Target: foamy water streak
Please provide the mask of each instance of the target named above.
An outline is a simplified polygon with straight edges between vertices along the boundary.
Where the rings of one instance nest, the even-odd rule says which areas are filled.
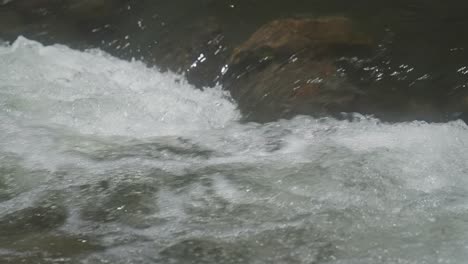
[[[149,69],[137,62],[125,62],[96,51],[80,52],[61,46],[46,46],[21,38],[12,45],[0,47],[0,246],[0,261],[7,260],[14,263],[35,263],[39,259],[45,263],[319,263],[350,264],[401,263],[415,264],[438,263],[465,263],[468,258],[468,128],[462,121],[439,124],[420,123],[383,124],[374,119],[358,116],[353,122],[303,117],[261,125],[237,123],[238,113],[226,94],[218,88],[199,91],[184,82],[180,76]]]

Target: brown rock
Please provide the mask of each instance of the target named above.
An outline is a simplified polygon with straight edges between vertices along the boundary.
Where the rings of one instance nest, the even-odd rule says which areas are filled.
[[[372,43],[371,38],[357,30],[350,19],[343,17],[323,17],[314,19],[286,19],[273,21],[263,26],[258,30],[244,43],[235,50],[229,60],[230,69],[226,75],[224,84],[238,103],[240,109],[248,120],[263,122],[271,121],[280,118],[288,118],[298,114],[324,115],[352,111],[355,104],[363,93],[349,82],[346,76],[339,72],[335,62],[343,56],[358,55],[372,50]]]
[[[234,50],[230,63],[238,63],[242,58],[242,53],[249,53],[261,49],[267,48],[275,50],[298,52],[304,49],[315,48],[317,53],[325,48],[338,45],[369,45],[373,42],[369,37],[362,33],[356,31],[351,20],[344,17],[324,17],[313,19],[289,19],[275,20],[263,26],[258,30],[243,44]]]

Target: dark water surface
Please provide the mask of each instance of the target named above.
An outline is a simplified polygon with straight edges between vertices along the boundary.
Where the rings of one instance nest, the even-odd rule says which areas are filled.
[[[77,3],[88,3],[94,1],[35,1],[55,4],[20,4],[29,2],[24,0],[12,0],[0,7],[1,17],[0,23],[5,25],[0,31],[0,38],[12,40],[21,35],[47,43],[60,43],[80,48],[91,47],[98,47],[125,59],[136,58],[165,67],[176,69],[185,66],[187,60],[194,62],[203,50],[200,43],[221,34],[223,38],[221,45],[228,51],[241,43],[261,25],[273,19],[288,17],[304,17],[330,15],[343,15],[353,18],[381,42],[385,51],[381,59],[373,62],[384,75],[379,75],[379,81],[399,81],[397,85],[407,87],[418,93],[446,93],[450,90],[454,93],[465,93],[466,77],[463,70],[468,57],[466,49],[468,42],[466,31],[468,20],[465,14],[468,4],[462,0],[442,1],[405,0],[389,1],[382,0],[374,1],[346,1],[334,0],[330,1],[302,0],[289,1],[243,0],[150,1],[100,0],[93,2],[104,3],[100,8],[84,8],[81,12]],[[408,73],[395,74],[395,71],[401,71],[401,66],[414,70]]]
[[[442,114],[426,114],[424,119],[430,121],[446,121],[468,116],[468,106],[462,98],[467,97],[467,50],[468,38],[465,32],[468,22],[465,13],[467,6],[466,1],[424,1],[420,0],[402,1],[337,1],[267,1],[261,0],[215,1],[211,0],[139,1],[118,0],[80,1],[37,1],[35,5],[29,1],[14,0],[0,7],[0,26],[0,38],[13,41],[19,34],[46,44],[58,43],[81,49],[97,47],[126,60],[134,58],[159,67],[163,70],[168,69],[185,73],[189,81],[197,86],[212,86],[220,80],[222,68],[233,49],[244,41],[261,25],[274,19],[290,17],[346,16],[351,18],[379,44],[376,54],[371,60],[361,61],[355,72],[348,74],[362,86],[372,90],[386,89],[398,91],[386,104],[393,105],[415,97],[414,108],[431,113],[440,107],[444,109]],[[389,120],[400,120],[399,116],[385,113]],[[86,6],[93,2],[102,3],[95,8]],[[192,67],[201,57],[206,59]]]
[[[265,263],[402,264],[465,263],[468,258],[468,127],[461,121],[438,123],[412,122],[389,124],[365,116],[353,115],[351,120],[320,119],[304,116],[263,124],[239,122],[241,117],[232,98],[219,86],[202,90],[187,82],[182,73],[195,85],[213,84],[231,50],[267,21],[282,17],[307,17],[321,15],[347,15],[381,42],[380,53],[356,73],[362,85],[392,84],[410,94],[440,98],[435,104],[465,96],[468,71],[467,3],[463,1],[219,1],[95,1],[102,4],[90,9],[80,6],[93,1],[13,1],[0,1],[0,38],[9,43],[0,43],[0,263],[77,263],[90,264],[117,263]],[[189,71],[185,68],[197,60],[201,50],[209,59]],[[163,69],[181,69],[180,73],[162,72],[147,65],[156,65]]]

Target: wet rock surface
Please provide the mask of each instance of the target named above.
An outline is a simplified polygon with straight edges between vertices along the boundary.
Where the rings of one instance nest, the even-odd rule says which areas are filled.
[[[313,19],[308,18],[275,20],[262,26],[241,45],[234,50],[229,62],[229,70],[225,76],[224,84],[238,103],[247,121],[266,122],[273,121],[282,118],[290,118],[301,114],[319,117],[332,116],[339,118],[346,118],[346,113],[359,113],[374,116],[384,121],[402,121],[419,120],[440,122],[458,118],[466,111],[466,104],[440,88],[435,88],[425,93],[419,83],[431,79],[428,74],[423,76],[405,86],[406,78],[391,80],[391,76],[396,76],[401,73],[395,69],[387,80],[383,80],[386,71],[374,65],[385,58],[388,70],[392,69],[388,51],[381,49],[383,44],[376,42],[375,38],[363,32],[352,19],[344,17],[321,17]]]
[[[333,49],[340,47],[346,48],[353,46],[367,46],[371,45],[373,41],[370,37],[356,29],[351,18],[337,17],[302,18],[282,19],[272,21],[262,26],[245,42],[239,47],[235,49],[230,61],[230,63],[238,63],[250,54],[255,55],[254,53],[262,49],[268,49],[279,52],[290,53],[295,53],[304,50],[311,53],[317,57],[329,55]]]
[[[239,105],[247,120],[266,122],[275,120],[279,118],[289,118],[299,114],[328,115],[343,112],[351,112],[359,97],[365,93],[350,82],[346,75],[341,73],[339,67],[336,62],[347,55],[371,54],[372,50],[372,41],[370,37],[354,29],[353,23],[350,19],[343,17],[322,17],[313,19],[286,19],[273,21],[263,26],[250,37],[246,42],[236,49],[231,57],[225,85]]]

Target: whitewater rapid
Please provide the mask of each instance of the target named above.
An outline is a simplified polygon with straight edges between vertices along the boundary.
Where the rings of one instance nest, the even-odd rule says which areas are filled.
[[[173,73],[162,73],[137,61],[123,61],[97,50],[77,51],[61,45],[46,46],[21,37],[13,43],[0,45],[0,263],[330,263],[339,264],[412,263],[465,263],[468,258],[468,127],[461,121],[438,124],[419,122],[388,124],[356,114],[353,121],[340,121],[330,118],[316,119],[304,116],[266,124],[242,123],[235,104],[221,87],[197,89],[188,84],[183,77]]]

